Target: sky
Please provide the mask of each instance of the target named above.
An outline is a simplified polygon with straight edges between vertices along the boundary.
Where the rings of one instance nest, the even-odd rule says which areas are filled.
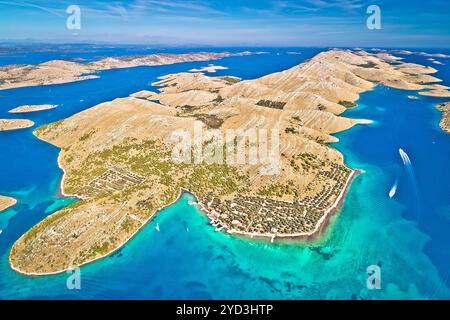
[[[42,0],[36,1],[0,0],[0,40],[6,41],[15,40],[66,43],[84,42],[184,46],[196,45],[215,46],[280,46],[367,47],[371,46],[412,48],[427,47],[450,48],[450,0],[420,0],[399,1],[337,0],[333,1],[319,0],[139,0],[117,1],[93,0]],[[380,10],[381,29],[369,29],[366,22],[371,14],[366,12],[370,5],[377,5]],[[67,13],[67,8],[72,5],[77,5],[80,9],[80,29],[67,29],[67,20],[72,13]]]

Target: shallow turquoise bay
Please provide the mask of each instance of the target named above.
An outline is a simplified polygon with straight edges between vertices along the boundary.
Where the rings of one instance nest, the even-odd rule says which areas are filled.
[[[204,215],[193,205],[188,204],[194,199],[187,193],[176,203],[160,213],[126,245],[109,257],[81,268],[81,290],[69,290],[65,284],[69,274],[44,277],[26,277],[13,272],[8,265],[7,258],[11,246],[25,231],[51,213],[76,200],[62,198],[57,194],[61,173],[56,164],[57,149],[33,137],[30,130],[0,133],[0,162],[3,170],[0,185],[0,193],[17,197],[20,203],[0,216],[0,298],[5,299],[92,299],[118,298],[153,299],[409,299],[427,298],[432,299],[450,298],[450,253],[447,249],[450,238],[450,174],[448,167],[450,156],[450,136],[438,128],[440,115],[433,105],[443,99],[421,97],[417,100],[407,99],[413,92],[378,87],[360,96],[359,107],[348,111],[344,116],[374,120],[373,124],[356,127],[336,135],[341,141],[333,145],[345,155],[347,165],[364,171],[353,182],[341,211],[332,218],[325,234],[312,242],[276,243],[237,238],[215,231]],[[28,103],[64,103],[62,107],[30,116],[38,124],[48,123],[70,115],[98,103],[144,89],[160,75],[206,65],[206,63],[189,63],[155,68],[137,68],[104,72],[101,79],[57,86],[0,91],[0,117],[7,117],[6,111],[17,105]],[[319,49],[301,49],[303,56],[277,55],[278,49],[272,49],[269,55],[223,59],[215,63],[231,68],[217,73],[252,78],[290,67],[315,54]],[[381,290],[368,290],[366,268],[371,265],[381,266]],[[444,65],[438,74],[446,84],[450,84],[450,72]],[[399,153],[401,147],[408,155],[412,163],[405,166]],[[389,199],[388,192],[397,181],[397,194]]]

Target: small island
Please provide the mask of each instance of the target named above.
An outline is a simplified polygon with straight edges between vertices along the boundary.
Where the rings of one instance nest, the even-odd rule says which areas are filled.
[[[27,113],[40,111],[53,109],[57,107],[59,105],[55,105],[45,104],[43,105],[25,105],[17,107],[9,111],[9,113]]]
[[[22,129],[32,127],[34,124],[34,122],[30,120],[24,119],[0,119],[0,131],[6,131]]]
[[[0,195],[0,212],[4,211],[13,206],[17,203],[17,200],[13,198]]]
[[[210,64],[209,66],[198,69],[192,69],[188,71],[193,72],[203,72],[214,73],[218,71],[219,70],[225,70],[229,69],[227,67],[212,65],[214,64]]]

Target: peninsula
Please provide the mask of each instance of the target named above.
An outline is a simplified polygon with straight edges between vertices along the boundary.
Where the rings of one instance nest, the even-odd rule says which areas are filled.
[[[379,56],[362,51],[332,50],[323,52],[295,67],[256,79],[243,81],[232,77],[211,77],[201,73],[187,72],[163,76],[157,84],[160,92],[142,91],[131,96],[100,104],[61,121],[38,128],[35,136],[60,148],[58,162],[64,173],[62,184],[63,193],[79,197],[79,201],[49,216],[26,233],[13,245],[9,258],[10,266],[18,272],[30,275],[54,274],[105,257],[125,244],[159,211],[177,200],[183,189],[192,193],[217,230],[248,237],[281,238],[307,238],[318,235],[332,214],[340,207],[348,187],[357,172],[345,166],[342,154],[328,144],[338,140],[332,134],[371,121],[346,118],[339,115],[355,104],[361,94],[379,84],[402,89],[421,90],[440,80],[431,75],[436,69],[399,61],[390,55]],[[182,162],[173,161],[173,150],[178,143],[173,140],[175,132],[184,132],[213,157],[223,152],[226,142],[210,138],[230,130],[278,132],[278,168],[273,169],[273,162],[239,163],[200,161],[191,161],[195,155],[191,154]],[[249,148],[255,143],[247,139],[234,139],[231,143]],[[203,135],[196,138],[197,128],[202,129]],[[268,160],[277,159],[277,154],[270,154]]]
[[[13,206],[17,203],[17,200],[13,198],[8,197],[0,195],[0,212],[4,211]]]
[[[0,90],[13,88],[44,85],[59,84],[98,78],[94,73],[104,70],[142,66],[152,66],[165,65],[185,62],[208,61],[221,59],[226,57],[259,54],[246,51],[244,52],[234,53],[224,52],[220,53],[206,52],[199,52],[180,54],[154,54],[138,56],[109,57],[96,61],[85,64],[71,61],[58,60],[54,60],[35,65],[12,65],[0,67]]]
[[[0,131],[7,131],[21,129],[22,129],[34,126],[34,122],[30,120],[22,119],[0,119]]]
[[[46,110],[53,109],[57,107],[57,105],[23,105],[25,106],[20,106],[13,109],[8,112],[11,113],[25,113],[41,111]]]

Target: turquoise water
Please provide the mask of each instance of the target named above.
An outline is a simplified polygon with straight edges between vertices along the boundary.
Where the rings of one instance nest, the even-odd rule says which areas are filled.
[[[341,142],[334,145],[345,154],[347,165],[363,170],[351,186],[343,208],[332,220],[324,235],[312,242],[270,244],[263,241],[250,241],[215,232],[201,212],[187,203],[193,198],[186,194],[175,204],[163,211],[124,247],[109,257],[81,268],[81,290],[68,290],[66,286],[67,274],[44,277],[25,277],[14,272],[8,267],[7,258],[11,246],[18,237],[44,217],[75,200],[62,198],[57,194],[61,173],[56,164],[57,149],[33,137],[30,130],[0,133],[0,163],[3,169],[0,184],[0,193],[17,197],[20,203],[0,216],[0,297],[4,299],[126,298],[183,299],[388,299],[450,298],[450,253],[447,249],[450,238],[450,173],[446,168],[450,158],[450,136],[437,128],[440,115],[433,105],[441,99],[421,97],[418,101],[406,98],[414,92],[378,87],[360,96],[360,107],[347,111],[346,116],[374,120],[374,124],[362,126],[337,134]],[[54,103],[63,105],[59,108],[28,116],[38,124],[48,123],[70,115],[96,104],[146,88],[157,76],[202,66],[206,63],[189,63],[170,66],[114,70],[101,73],[101,79],[63,85],[0,91],[0,117],[6,117],[8,109],[24,103]],[[248,79],[288,68],[317,53],[319,49],[300,49],[302,56],[286,55],[272,49],[268,56],[225,58],[217,63],[231,68],[217,73],[236,75]],[[366,286],[368,265],[380,265],[382,290],[368,290]],[[405,165],[399,154],[399,148],[405,150],[411,160],[411,165]],[[450,74],[447,66],[442,66],[439,75],[449,84]],[[396,181],[398,186],[396,195],[391,199],[387,194]],[[159,232],[155,229],[156,223],[161,227]]]

